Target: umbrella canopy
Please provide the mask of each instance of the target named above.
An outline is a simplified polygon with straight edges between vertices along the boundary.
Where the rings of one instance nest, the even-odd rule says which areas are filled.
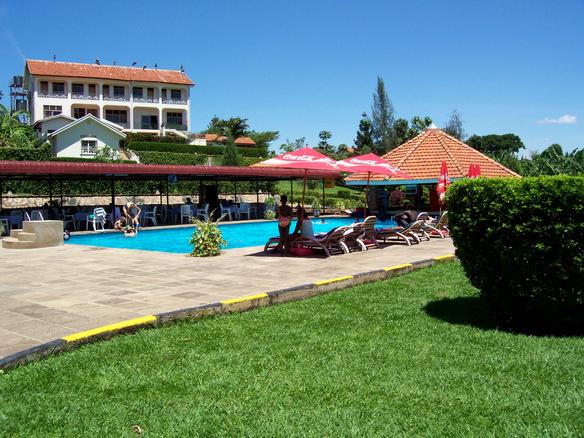
[[[364,217],[366,216],[368,207],[368,197],[370,177],[373,174],[396,177],[407,178],[412,178],[404,172],[403,172],[380,157],[372,153],[353,157],[342,160],[336,162],[339,170],[351,173],[367,173],[368,175],[365,193],[365,204],[366,208],[364,213]]]
[[[275,167],[301,169],[305,169],[304,179],[304,183],[302,199],[302,206],[304,209],[304,201],[306,189],[306,183],[309,170],[325,170],[338,171],[338,168],[334,160],[308,147],[306,147],[294,151],[285,153],[261,162],[255,164],[252,166],[267,167]]]
[[[475,177],[477,177],[481,176],[481,169],[479,164],[476,164],[475,167]]]
[[[253,165],[253,166],[291,168],[309,170],[333,170],[338,171],[338,168],[334,160],[320,153],[309,147],[305,147],[294,151],[285,153]]]
[[[441,165],[440,174],[438,179],[438,183],[436,189],[439,195],[440,201],[443,202],[446,190],[450,184],[450,179],[448,175],[448,170],[447,165],[444,160]]]
[[[470,164],[469,170],[468,173],[468,178],[472,179],[477,177],[476,172],[476,168],[475,164]]]
[[[396,177],[407,178],[411,178],[410,176],[380,157],[372,153],[353,157],[342,160],[336,162],[339,170],[351,173],[366,173]]]

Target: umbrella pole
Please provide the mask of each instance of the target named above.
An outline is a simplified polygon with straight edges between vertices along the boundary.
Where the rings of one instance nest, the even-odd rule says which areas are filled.
[[[364,217],[364,221],[366,218],[368,206],[368,200],[369,200],[368,196],[370,181],[371,172],[368,172],[367,185],[366,184],[365,196],[365,200]]]
[[[304,180],[303,190],[302,199],[302,203],[301,201],[302,208],[304,208],[305,196],[306,189],[307,183],[307,169],[305,169]]]

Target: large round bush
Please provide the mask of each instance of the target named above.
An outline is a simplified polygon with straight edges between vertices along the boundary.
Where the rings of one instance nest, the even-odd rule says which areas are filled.
[[[457,182],[450,187],[447,198],[451,234],[454,240],[457,255],[471,283],[477,287],[497,320],[507,325],[543,332],[578,329],[584,320],[584,177],[555,176],[517,179],[476,179]]]

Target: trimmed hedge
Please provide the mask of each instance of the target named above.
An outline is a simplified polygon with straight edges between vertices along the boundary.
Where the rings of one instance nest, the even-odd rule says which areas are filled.
[[[225,151],[225,146],[203,146],[184,144],[163,143],[149,142],[129,142],[126,147],[131,150],[136,151],[144,151],[176,153],[193,153],[205,155],[215,155],[213,156],[223,155]],[[249,157],[266,157],[268,152],[264,149],[258,148],[236,147],[237,152],[242,156]]]
[[[195,165],[208,164],[207,156],[203,155],[167,152],[149,151],[139,151],[133,150],[139,156],[141,164],[156,164],[179,165]]]
[[[181,136],[175,135],[160,136],[155,134],[141,133],[127,133],[125,139],[120,140],[120,146],[125,148],[127,144],[131,142],[154,142],[159,143],[161,142],[171,144],[186,144],[192,141],[188,138],[185,138]]]
[[[48,160],[52,161],[65,162],[77,162],[112,163],[135,164],[137,162],[130,160],[114,160],[94,158],[70,157],[52,157]]]
[[[553,176],[517,179],[483,179],[459,181],[451,186],[447,195],[450,229],[456,248],[456,253],[471,283],[478,288],[494,317],[502,324],[516,329],[549,333],[560,332],[567,333],[584,326],[584,259],[582,248],[584,241],[584,177]]]
[[[21,161],[46,161],[51,159],[51,155],[52,149],[50,144],[46,143],[38,148],[24,148],[8,147],[0,148],[0,160]]]

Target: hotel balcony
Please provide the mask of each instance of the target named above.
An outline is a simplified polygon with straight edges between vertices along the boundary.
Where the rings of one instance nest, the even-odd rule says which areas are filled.
[[[39,92],[38,96],[42,98],[50,98],[67,99],[68,97],[69,96],[65,93],[43,93]]]
[[[106,101],[112,101],[125,102],[129,102],[130,100],[130,98],[125,96],[103,96],[103,100]]]
[[[100,99],[99,96],[95,95],[76,94],[72,94],[71,97],[71,99],[82,100],[98,100]]]
[[[164,104],[169,104],[186,105],[187,103],[187,101],[182,99],[163,99],[162,102]]]

